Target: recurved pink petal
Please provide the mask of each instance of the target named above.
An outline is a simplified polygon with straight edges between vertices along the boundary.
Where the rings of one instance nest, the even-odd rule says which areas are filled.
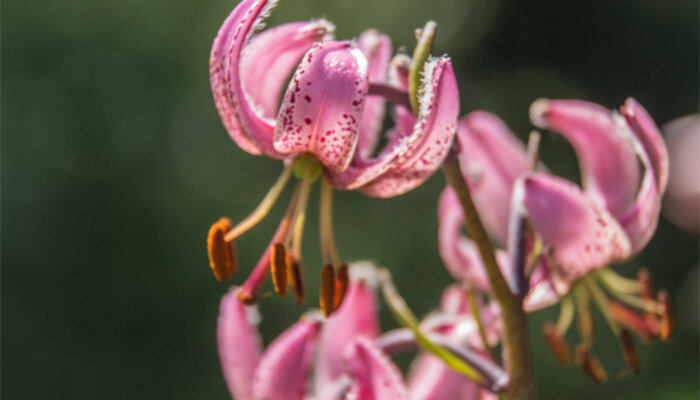
[[[440,254],[448,271],[456,280],[469,283],[473,287],[483,292],[490,293],[490,284],[476,244],[462,233],[462,227],[464,223],[464,218],[460,203],[454,190],[448,185],[440,196],[438,212],[438,241]],[[498,250],[495,254],[501,270],[506,277],[511,275],[509,258],[505,252]]]
[[[323,388],[330,384],[343,374],[344,369],[343,362],[343,353],[346,347],[358,337],[375,338],[379,333],[379,325],[375,295],[374,283],[371,277],[362,275],[376,273],[369,270],[361,271],[355,266],[351,266],[350,272],[351,278],[349,288],[341,305],[325,323],[319,340],[315,378],[316,388]]]
[[[277,118],[277,124],[274,135],[274,146],[277,151],[284,154],[312,152],[327,169],[337,172],[345,170],[352,159],[358,139],[359,125],[368,89],[367,61],[360,51],[347,42],[330,41],[315,44],[303,58],[289,85]]]
[[[304,398],[307,388],[306,382],[308,374],[312,366],[312,357],[321,321],[317,316],[306,316],[286,330],[271,343],[262,358],[255,373],[254,383],[254,400],[300,400]]]
[[[345,359],[348,371],[354,382],[349,397],[358,400],[382,400],[386,399],[399,400],[407,398],[406,388],[399,370],[388,357],[367,338],[360,337],[345,349]]]
[[[542,128],[554,130],[564,135],[571,143],[578,157],[584,189],[591,196],[605,205],[607,209],[615,215],[620,211],[625,209],[633,202],[638,189],[640,172],[635,153],[629,143],[628,136],[615,119],[611,111],[593,103],[575,100],[551,100],[541,99],[534,102],[530,110],[530,117],[534,124]]]
[[[392,49],[391,41],[389,37],[380,33],[373,28],[362,33],[357,39],[357,45],[360,50],[368,60],[368,66],[369,80],[372,82],[386,82]],[[357,151],[361,157],[366,158],[371,157],[376,147],[383,122],[385,111],[385,101],[381,96],[371,95],[366,100],[364,109],[361,120],[358,140]]]
[[[419,100],[420,108],[418,119],[410,136],[398,140],[399,144],[384,157],[392,159],[385,171],[381,172],[375,179],[362,187],[361,191],[369,195],[384,198],[396,196],[407,192],[420,185],[439,168],[451,148],[456,130],[459,107],[459,93],[453,69],[448,58],[444,57],[437,59],[430,59],[425,65],[422,96]],[[361,186],[362,180],[357,178],[350,186]]]
[[[329,38],[335,27],[324,19],[314,21],[289,23],[268,29],[253,37],[251,41],[244,47],[241,62],[241,75],[243,79],[243,88],[246,94],[255,106],[254,110],[258,111],[264,118],[275,118],[280,102],[281,91],[301,58],[311,47],[313,43]]]
[[[480,393],[482,390],[476,383],[453,371],[446,366],[444,362],[431,354],[424,353],[420,353],[411,366],[408,377],[409,400],[473,400],[480,399]]]
[[[244,47],[251,36],[276,3],[271,0],[242,0],[225,21],[220,30],[213,46],[210,61],[210,77],[217,107],[227,128],[234,128],[233,120],[237,119],[240,135],[237,141],[239,146],[242,141],[241,137],[247,137],[260,153],[273,158],[285,158],[273,149],[272,134],[274,130],[274,121],[261,117],[255,110],[256,106],[251,103],[244,90],[241,72],[241,60]]]
[[[658,189],[661,196],[665,191],[667,186],[669,174],[669,160],[667,147],[656,124],[644,108],[634,98],[628,98],[621,109],[621,111],[633,133],[642,146],[644,151],[647,155],[652,168]]]
[[[531,170],[530,161],[524,146],[498,117],[490,113],[482,111],[475,111],[460,119],[457,130],[457,139],[460,145],[459,158],[462,171],[470,186],[477,210],[488,233],[501,245],[505,244],[507,237],[511,195],[514,182],[522,174]]]
[[[227,387],[233,398],[243,400],[253,400],[253,376],[261,355],[261,341],[256,327],[251,321],[251,315],[235,294],[235,290],[231,290],[221,300],[217,326],[217,342],[220,362]]]
[[[564,179],[544,174],[534,174],[516,182],[515,191],[523,190],[522,198],[528,219],[545,244],[546,248],[545,252],[554,288],[559,294],[567,293],[571,285],[588,272],[605,266],[609,263],[626,258],[631,252],[630,242],[625,232],[609,212],[596,202],[586,197],[576,185]]]

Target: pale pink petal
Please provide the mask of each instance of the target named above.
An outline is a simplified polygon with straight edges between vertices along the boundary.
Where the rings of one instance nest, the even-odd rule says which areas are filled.
[[[659,131],[652,119],[640,105],[630,98],[621,109],[634,136],[631,140],[645,169],[645,173],[637,197],[631,207],[623,213],[618,213],[616,216],[630,238],[633,253],[639,252],[649,241],[655,232],[661,208],[661,197],[667,185],[669,165],[667,148]]]
[[[258,364],[262,351],[261,341],[256,327],[251,321],[250,313],[237,297],[233,289],[221,299],[217,328],[217,342],[220,361],[224,377],[229,391],[234,399],[249,400],[253,399],[253,378],[255,369]]]
[[[343,350],[358,337],[375,338],[379,332],[379,324],[373,284],[366,279],[360,278],[353,278],[341,306],[332,314],[323,327],[319,342],[315,378],[317,390],[328,385],[343,374]],[[351,275],[355,271],[351,270]]]
[[[414,400],[472,400],[479,399],[480,392],[483,390],[473,381],[448,368],[443,361],[431,354],[424,353],[420,353],[412,364],[408,376],[409,399]]]
[[[506,244],[512,187],[517,177],[531,169],[531,164],[525,148],[500,119],[493,114],[482,111],[475,111],[460,119],[457,131],[457,139],[460,145],[459,158],[463,174],[467,178],[475,204],[487,232],[500,244]]]
[[[285,156],[275,151],[272,142],[272,136],[274,129],[274,121],[264,118],[258,114],[255,105],[251,103],[243,88],[243,82],[241,74],[241,60],[244,47],[257,28],[269,13],[276,3],[272,0],[243,0],[229,16],[220,30],[219,35],[224,43],[213,48],[210,63],[210,76],[216,76],[223,75],[223,79],[212,79],[213,90],[215,94],[222,92],[230,110],[234,113],[243,132],[258,149],[264,155],[275,158],[284,158]],[[224,87],[220,90],[219,85]]]
[[[447,269],[453,277],[459,281],[467,282],[473,287],[483,292],[490,292],[490,284],[476,244],[462,233],[464,218],[460,203],[454,190],[448,185],[440,196],[438,212],[438,241],[440,254]],[[496,253],[497,261],[502,272],[507,276],[511,276],[509,255],[499,249]]]
[[[386,82],[392,49],[391,41],[389,37],[380,33],[373,28],[362,33],[357,39],[357,45],[360,50],[364,54],[368,61],[369,80],[372,82]],[[372,156],[377,144],[382,126],[385,112],[385,101],[382,97],[373,95],[368,97],[365,103],[365,108],[362,115],[358,140],[357,151],[361,157],[368,158]]]
[[[559,302],[560,297],[554,289],[546,265],[546,259],[541,259],[540,263],[535,268],[530,278],[529,285],[530,286],[529,291],[523,300],[523,307],[526,312],[531,312],[551,306]]]
[[[252,1],[243,1],[232,11],[222,25],[212,45],[209,68],[210,72],[210,82],[215,104],[223,123],[229,134],[238,146],[243,150],[251,154],[258,155],[262,153],[257,146],[240,127],[236,114],[230,99],[230,89],[227,76],[228,52],[243,15],[252,4]]]
[[[271,343],[263,356],[255,373],[254,384],[254,400],[300,400],[304,398],[307,390],[306,380],[312,365],[312,358],[318,332],[320,328],[320,319],[312,316],[304,318],[290,327]]]
[[[604,267],[609,263],[626,258],[631,250],[629,241],[624,231],[610,213],[596,202],[588,199],[575,184],[561,178],[543,174],[534,174],[516,183],[516,190],[523,190],[523,200],[528,219],[545,244],[546,248],[545,253],[555,290],[560,294],[568,292],[570,285],[592,270]]]
[[[360,190],[368,195],[385,198],[396,196],[407,192],[420,185],[441,166],[453,143],[459,110],[459,93],[455,76],[449,59],[444,57],[426,62],[424,74],[423,94],[420,98],[420,110],[418,119],[411,135],[400,141],[392,161],[382,173],[371,182],[363,186]],[[348,186],[358,185],[362,180],[357,180]]]
[[[450,314],[467,314],[470,312],[470,308],[467,296],[467,289],[458,284],[452,284],[443,290],[440,301],[440,309],[444,312]]]
[[[243,89],[250,100],[258,107],[257,111],[265,118],[274,118],[280,103],[281,91],[303,55],[311,48],[312,44],[328,37],[334,28],[328,21],[322,19],[309,22],[288,23],[266,30],[255,36],[251,40],[244,48],[240,67],[243,80]]]
[[[283,100],[277,119],[277,124],[274,134],[274,146],[277,151],[284,154],[311,152],[329,170],[337,172],[345,170],[352,159],[357,142],[359,125],[368,89],[367,61],[360,51],[347,42],[333,42],[315,43],[303,58],[291,81]]]
[[[371,341],[364,337],[360,337],[345,349],[345,359],[348,372],[354,382],[349,397],[358,400],[383,400],[387,399],[398,400],[407,398],[406,388],[399,370],[388,357]]]
[[[575,100],[549,100],[539,99],[530,108],[530,117],[537,126],[559,132],[570,141],[577,155],[582,176],[583,186],[588,194],[605,205],[608,210],[614,214],[627,208],[636,195],[639,183],[639,168],[637,158],[624,131],[615,120],[611,111],[593,103]]]
[[[669,174],[669,160],[667,148],[657,126],[651,117],[647,112],[637,101],[632,98],[628,98],[623,107],[621,107],[621,111],[632,131],[641,144],[650,161],[659,191],[663,195],[667,186]]]

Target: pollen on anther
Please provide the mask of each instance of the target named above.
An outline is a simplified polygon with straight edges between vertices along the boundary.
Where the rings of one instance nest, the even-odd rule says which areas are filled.
[[[560,364],[565,365],[569,364],[571,360],[571,357],[568,345],[564,337],[559,334],[554,324],[548,321],[542,327],[542,333],[545,340],[545,343],[550,352],[553,356]]]
[[[668,340],[672,335],[675,328],[675,323],[676,319],[675,312],[675,307],[669,293],[665,290],[660,290],[657,295],[657,301],[661,304],[662,308],[660,323],[660,330],[659,335],[662,340]]]
[[[303,303],[305,295],[304,288],[303,279],[301,271],[300,263],[296,260],[290,252],[287,252],[287,261],[288,275],[292,288],[292,294],[296,302],[300,305]]]
[[[275,243],[272,247],[270,257],[271,273],[275,291],[282,297],[286,296],[288,284],[288,279],[287,256],[285,248],[281,243]]]
[[[237,267],[233,243],[225,241],[225,234],[232,228],[232,223],[229,218],[223,217],[213,224],[209,230],[207,240],[207,249],[210,262],[210,266],[217,280],[222,281],[228,278],[236,271]]]
[[[336,272],[335,283],[335,291],[334,296],[333,311],[337,310],[340,306],[346,294],[349,282],[348,269],[348,265],[343,263],[340,266]]]
[[[331,264],[327,264],[322,268],[321,275],[321,285],[319,297],[320,303],[320,307],[325,316],[329,316],[334,311],[335,291],[335,272],[333,267]]]

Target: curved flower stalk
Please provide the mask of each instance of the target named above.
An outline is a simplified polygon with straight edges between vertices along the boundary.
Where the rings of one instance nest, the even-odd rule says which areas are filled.
[[[546,323],[543,330],[547,344],[559,361],[567,363],[572,359],[564,337],[577,311],[582,342],[577,348],[576,360],[594,381],[605,380],[605,371],[595,357],[589,354],[593,340],[591,300],[600,308],[612,330],[620,339],[627,363],[634,373],[639,368],[638,359],[627,329],[634,331],[644,339],[667,338],[673,327],[672,305],[665,290],[654,294],[648,273],[642,269],[636,281],[617,275],[607,265],[628,259],[642,250],[653,234],[658,220],[661,196],[665,190],[668,174],[668,161],[663,141],[652,119],[636,101],[628,99],[619,114],[587,102],[564,100],[539,100],[531,107],[531,118],[536,125],[562,133],[572,143],[579,160],[584,190],[561,178],[542,172],[533,171],[533,164],[525,149],[496,117],[485,113],[473,113],[460,121],[458,135],[461,151],[461,165],[479,210],[483,210],[485,227],[498,243],[508,243],[507,251],[500,250],[497,256],[501,269],[517,294],[519,273],[525,274],[529,289],[522,293],[524,308],[532,311],[561,301],[561,316],[556,324]],[[439,212],[441,254],[451,273],[480,290],[490,290],[473,243],[460,232],[463,216],[453,193],[448,190],[442,194]],[[645,169],[640,183],[639,161]]]
[[[232,250],[233,241],[265,217],[294,173],[300,180],[288,208],[267,250],[248,279],[238,290],[239,297],[246,303],[253,303],[270,269],[276,289],[282,296],[290,283],[298,302],[303,298],[301,279],[301,248],[308,197],[315,180],[322,175],[320,210],[321,251],[324,261],[324,293],[328,296],[336,284],[342,287],[341,261],[333,238],[332,221],[332,195],[334,189],[359,190],[371,196],[390,197],[402,194],[420,185],[441,165],[453,141],[459,107],[459,95],[453,70],[448,57],[431,58],[425,64],[419,97],[420,109],[415,117],[408,106],[408,73],[410,58],[399,54],[391,60],[392,47],[389,38],[373,30],[366,31],[353,42],[331,40],[333,26],[324,20],[286,24],[254,34],[276,2],[269,0],[242,0],[222,25],[212,47],[210,62],[210,79],[215,102],[223,123],[233,140],[246,152],[282,160],[285,165],[283,173],[253,213],[235,226],[228,219],[215,223],[210,231],[208,243],[211,266],[218,280],[224,280],[236,270],[235,254]],[[395,103],[395,126],[389,131],[387,145],[376,150],[386,101]],[[322,303],[324,312],[328,314],[340,303],[326,298]],[[278,104],[282,89],[293,70],[282,101]]]
[[[410,377],[407,386],[400,372],[390,359],[390,355],[417,346],[414,338],[399,329],[379,336],[380,331],[375,296],[376,277],[374,267],[362,262],[350,266],[350,281],[346,300],[332,316],[327,319],[310,312],[277,337],[267,348],[263,349],[256,325],[258,319],[254,306],[247,306],[232,292],[225,295],[221,302],[217,331],[217,338],[223,374],[231,395],[238,400],[266,399],[285,400],[317,399],[321,400],[346,399],[373,400],[396,399],[432,400],[449,399],[436,392],[474,394],[463,399],[477,399],[482,392],[472,381],[457,375],[435,359],[419,362],[435,364],[430,380],[423,374]],[[452,310],[455,300],[443,300],[443,310],[426,320],[437,341],[441,340],[474,359],[478,359],[478,352],[470,353],[470,348],[483,349],[476,344],[474,323],[462,309]],[[498,314],[496,309],[490,308],[483,313],[490,318],[488,328],[495,341],[498,335]]]

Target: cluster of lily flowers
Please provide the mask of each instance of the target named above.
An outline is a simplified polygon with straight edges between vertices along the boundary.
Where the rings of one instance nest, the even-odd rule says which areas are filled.
[[[284,170],[257,208],[237,224],[223,217],[212,225],[206,243],[215,278],[225,281],[238,269],[233,241],[265,218],[292,179],[298,180],[286,210],[262,257],[245,281],[222,298],[217,331],[220,360],[228,388],[235,399],[409,399],[422,400],[495,398],[510,382],[495,350],[502,336],[503,321],[476,244],[462,232],[464,216],[457,194],[448,186],[440,197],[438,214],[440,254],[456,283],[445,289],[439,307],[419,322],[395,289],[388,271],[365,262],[345,263],[339,256],[333,233],[332,200],[334,190],[358,190],[372,197],[396,197],[420,185],[442,166],[447,157],[456,157],[484,226],[492,241],[502,247],[495,254],[503,276],[528,312],[560,304],[560,320],[543,326],[544,339],[557,360],[566,364],[573,359],[595,382],[606,380],[606,372],[593,353],[593,318],[590,305],[595,302],[621,344],[628,367],[636,373],[640,365],[630,331],[647,341],[671,336],[674,322],[672,302],[666,291],[656,292],[646,269],[633,279],[617,274],[608,265],[625,261],[641,251],[654,234],[668,177],[668,159],[665,146],[653,119],[631,98],[617,112],[591,103],[569,100],[537,100],[530,109],[530,118],[535,126],[560,133],[572,144],[579,161],[583,187],[551,174],[537,159],[538,134],[532,134],[526,148],[496,116],[480,110],[459,118],[459,90],[449,57],[428,57],[436,26],[431,22],[417,32],[418,45],[412,56],[393,53],[389,37],[370,29],[353,41],[333,40],[333,25],[324,20],[290,23],[256,33],[276,2],[269,0],[242,0],[225,20],[213,44],[210,62],[211,85],[219,115],[232,140],[245,152],[281,160]],[[289,290],[300,304],[305,300],[302,243],[309,194],[317,179],[320,183],[320,249],[323,261],[318,311],[310,311],[263,349],[257,328],[258,316],[255,305],[269,274],[276,290],[283,297]],[[377,319],[376,287],[404,327],[382,333]],[[421,349],[405,379],[389,357],[402,351]],[[565,336],[576,315],[581,339],[573,357]],[[381,133],[387,109],[394,124],[385,134]]]

